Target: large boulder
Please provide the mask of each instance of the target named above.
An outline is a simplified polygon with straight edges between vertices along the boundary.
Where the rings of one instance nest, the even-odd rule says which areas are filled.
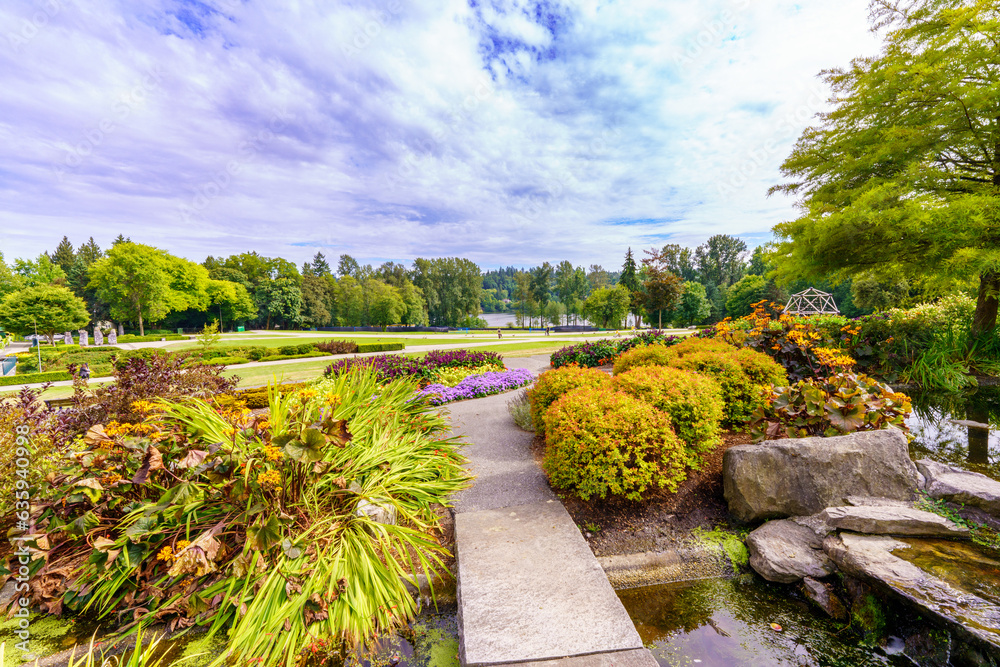
[[[846,505],[851,496],[877,496],[894,500],[913,500],[918,483],[918,472],[909,457],[906,437],[897,429],[853,433],[843,436],[788,439],[732,447],[724,453],[724,493],[731,513],[744,522],[817,513],[828,507]]]
[[[876,506],[844,506],[827,508],[818,515],[818,519],[831,528],[868,534],[955,537],[966,536],[970,530],[939,515],[910,507]]]
[[[941,499],[970,506],[978,507],[994,516],[1000,517],[1000,482],[981,474],[972,472],[927,459],[923,459],[916,462],[917,467],[924,478],[924,491],[934,499]]]
[[[833,563],[823,550],[823,542],[815,532],[804,526],[789,520],[776,520],[765,524],[748,535],[747,545],[750,556],[749,562],[752,568],[767,580],[780,583],[792,583],[807,577],[820,578],[831,574],[837,570]]]

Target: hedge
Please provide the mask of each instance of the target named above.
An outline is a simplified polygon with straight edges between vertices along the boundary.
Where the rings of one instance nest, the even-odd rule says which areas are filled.
[[[367,343],[365,344],[358,344],[358,348],[357,353],[369,353],[376,352],[397,351],[405,349],[405,344],[401,343]]]
[[[34,383],[38,383],[71,380],[73,375],[66,371],[50,371],[52,372],[34,373],[0,377],[0,386],[16,385]]]
[[[257,361],[265,362],[290,359],[307,358],[314,358],[318,357],[329,356],[329,353],[313,351],[313,352],[294,354],[275,354],[264,356]]]
[[[152,342],[159,341],[163,339],[170,341],[181,340],[189,340],[189,336],[177,334],[153,334],[142,336],[131,334],[126,334],[117,337],[117,343]]]

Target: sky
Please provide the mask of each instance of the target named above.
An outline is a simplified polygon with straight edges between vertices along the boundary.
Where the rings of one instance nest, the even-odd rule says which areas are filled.
[[[330,259],[347,252],[366,264],[448,256],[468,257],[484,268],[568,259],[578,265],[620,266],[625,252],[675,243],[694,247],[715,233],[738,235],[752,247],[769,240],[772,225],[795,216],[794,200],[766,194],[796,139],[828,102],[819,72],[878,52],[879,37],[869,31],[866,0],[621,0],[503,0],[392,0],[311,2],[307,0],[3,0],[0,11],[0,249],[8,261],[53,250],[64,234],[77,246],[91,236],[104,248],[119,234],[193,260],[251,250],[301,263],[321,251]]]

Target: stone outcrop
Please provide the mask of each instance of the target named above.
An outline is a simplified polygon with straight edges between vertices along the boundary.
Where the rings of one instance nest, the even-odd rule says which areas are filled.
[[[824,551],[845,574],[875,582],[926,611],[931,616],[946,624],[962,636],[985,647],[990,653],[1000,649],[1000,606],[970,590],[962,590],[896,555],[894,551],[909,549],[909,545],[891,537],[862,535],[845,532],[828,536],[823,543]]]
[[[793,583],[806,577],[821,578],[834,572],[836,568],[823,551],[821,539],[810,529],[789,520],[778,520],[769,522],[752,532],[747,538],[751,567],[767,580],[782,583]]]
[[[907,507],[895,506],[844,506],[826,508],[815,518],[832,529],[879,535],[901,535],[943,537],[958,537],[967,535],[969,530],[937,514]]]
[[[838,620],[846,619],[848,615],[847,607],[833,591],[832,587],[828,584],[806,576],[802,582],[802,590],[805,597],[815,604],[832,618]]]
[[[894,500],[913,500],[918,483],[918,472],[909,457],[906,438],[899,430],[890,429],[823,438],[786,439],[733,447],[725,451],[723,468],[725,497],[731,513],[744,522],[815,514],[828,507],[846,505],[850,496],[877,496]]]
[[[916,464],[924,479],[924,491],[933,498],[980,508],[992,515],[1000,517],[1000,482],[980,474],[954,467],[927,459],[918,460]]]

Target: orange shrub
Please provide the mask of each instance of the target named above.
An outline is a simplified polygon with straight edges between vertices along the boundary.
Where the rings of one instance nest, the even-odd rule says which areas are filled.
[[[606,386],[611,383],[611,378],[604,372],[589,368],[581,368],[574,366],[565,366],[558,369],[545,372],[540,375],[532,388],[528,390],[527,395],[531,405],[530,414],[537,433],[544,436],[545,432],[544,418],[546,411],[551,404],[568,392],[579,387],[597,387]]]
[[[668,415],[641,400],[609,388],[581,387],[567,393],[549,407],[545,415],[546,447],[543,466],[553,487],[560,489],[574,489],[584,501],[594,495],[603,498],[612,495],[638,501],[647,489],[654,485],[674,491],[686,476],[687,451],[672,429]]]
[[[671,354],[672,347],[660,344],[654,344],[641,347],[637,347],[620,355],[614,362],[614,372],[616,376],[633,368],[645,366],[666,366],[675,355]]]
[[[719,384],[710,377],[678,369],[661,366],[641,366],[615,377],[612,386],[618,390],[645,401],[670,416],[674,430],[689,451],[690,465],[699,466],[699,454],[713,449],[721,442],[720,427],[724,410],[724,402]]]

